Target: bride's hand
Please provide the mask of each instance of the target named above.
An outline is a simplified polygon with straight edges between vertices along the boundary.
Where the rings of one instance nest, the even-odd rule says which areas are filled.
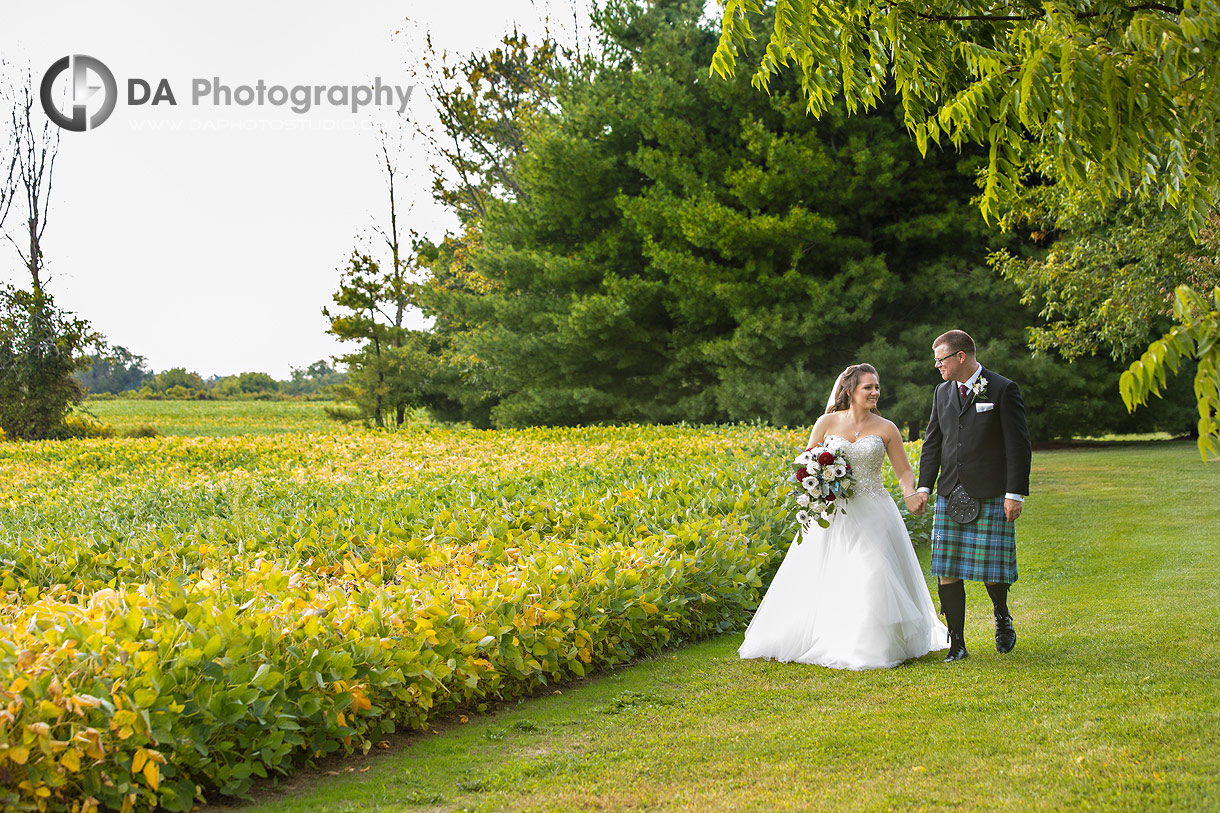
[[[927,501],[927,494],[923,492],[918,492],[905,498],[905,501],[908,509],[913,515],[920,516],[925,512]]]

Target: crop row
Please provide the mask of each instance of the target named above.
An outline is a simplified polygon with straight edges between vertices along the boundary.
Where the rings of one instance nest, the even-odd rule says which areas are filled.
[[[390,731],[421,728],[435,715],[487,706],[685,641],[741,627],[794,528],[783,498],[788,456],[799,439],[787,432],[754,428],[695,429],[679,427],[486,432],[434,431],[405,436],[347,434],[196,440],[171,438],[16,445],[0,449],[0,473],[16,484],[0,501],[0,781],[0,802],[18,809],[189,809],[200,798],[243,793],[253,780],[334,752],[366,751]]]

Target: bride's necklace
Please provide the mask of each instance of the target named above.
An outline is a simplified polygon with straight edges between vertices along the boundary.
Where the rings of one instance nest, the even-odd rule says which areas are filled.
[[[856,429],[852,428],[847,431],[851,431],[853,434],[853,441],[858,440],[861,435],[861,430]]]

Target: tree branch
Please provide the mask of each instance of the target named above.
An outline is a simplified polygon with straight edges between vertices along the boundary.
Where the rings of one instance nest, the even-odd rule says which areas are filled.
[[[915,15],[921,19],[940,22],[959,21],[1016,22],[1039,20],[1044,18],[1046,14],[1016,15],[936,15],[923,13]],[[1158,11],[1169,14],[1181,15],[1181,9],[1155,3],[1145,3],[1128,7],[1128,11],[1132,12],[1147,11]],[[1080,12],[1076,14],[1077,21],[1102,16],[1100,12]]]

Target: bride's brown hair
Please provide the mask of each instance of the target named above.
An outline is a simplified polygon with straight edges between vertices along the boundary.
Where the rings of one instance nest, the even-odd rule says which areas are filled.
[[[877,370],[871,364],[863,363],[847,367],[837,379],[831,400],[826,410],[827,414],[839,411],[844,411],[850,408],[851,398],[863,374],[871,373],[879,378]],[[875,414],[881,414],[874,406],[870,411]]]

